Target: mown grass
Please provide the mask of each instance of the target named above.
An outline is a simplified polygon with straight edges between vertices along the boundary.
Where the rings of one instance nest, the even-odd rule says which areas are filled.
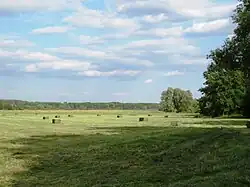
[[[97,187],[108,186],[154,187],[161,186],[178,187],[185,186],[250,186],[250,132],[244,127],[245,119],[196,119],[185,114],[180,115],[168,114],[170,118],[164,118],[164,114],[157,112],[151,112],[152,117],[146,115],[150,112],[138,111],[71,111],[75,116],[71,118],[66,117],[71,112],[59,111],[53,111],[45,112],[40,110],[36,116],[34,111],[22,111],[16,116],[14,112],[6,112],[0,119],[0,186],[32,187],[53,186],[64,187],[73,186],[93,186]],[[62,124],[51,124],[51,118],[57,114],[61,114]],[[139,122],[137,117],[149,117],[149,122]],[[170,127],[172,122],[179,121],[180,125],[176,127]],[[49,116],[50,120],[41,120],[45,114]],[[123,114],[122,118],[117,119],[116,114]],[[95,115],[101,113],[100,118]],[[219,128],[222,126],[231,128]]]

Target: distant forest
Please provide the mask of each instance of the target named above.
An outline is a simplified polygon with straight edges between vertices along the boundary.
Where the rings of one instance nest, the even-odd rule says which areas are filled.
[[[0,100],[0,110],[22,110],[26,109],[35,110],[50,110],[54,109],[71,110],[99,110],[97,109],[104,110],[159,110],[159,104],[157,103],[124,103],[116,102],[98,103],[86,102],[80,103],[60,102],[33,102],[17,100]]]

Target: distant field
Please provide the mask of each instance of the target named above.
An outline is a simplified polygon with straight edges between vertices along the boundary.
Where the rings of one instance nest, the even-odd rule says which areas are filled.
[[[166,114],[156,111],[67,111],[60,110],[56,111],[0,111],[0,186],[31,187],[36,186],[56,186],[60,187],[77,186],[93,186],[97,187],[108,186],[133,186],[148,187],[167,186],[171,187],[184,186],[250,186],[250,130],[245,127],[246,119],[224,119],[194,118],[194,114]],[[51,120],[56,115],[60,115],[62,124],[52,124]],[[139,122],[139,117],[146,117],[149,121]],[[49,116],[49,119],[42,120],[42,116]],[[67,117],[70,113],[74,117]],[[116,117],[122,115],[121,119]],[[170,116],[165,119],[165,115]]]

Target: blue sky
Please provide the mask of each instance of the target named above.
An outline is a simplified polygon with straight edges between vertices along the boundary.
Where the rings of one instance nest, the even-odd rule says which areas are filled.
[[[238,1],[227,0],[91,0],[1,0],[0,9],[0,98],[39,101],[61,101],[80,102],[84,101],[101,102],[115,101],[128,102],[159,102],[161,92],[168,87],[176,87],[190,90],[196,98],[201,94],[197,91],[202,85],[204,80],[202,75],[209,62],[206,57],[210,50],[220,46],[226,38],[233,34],[233,27],[230,17]]]

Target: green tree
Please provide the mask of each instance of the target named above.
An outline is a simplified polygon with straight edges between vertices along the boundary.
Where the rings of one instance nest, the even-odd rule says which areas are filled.
[[[205,77],[210,86],[207,85],[204,89],[200,90],[205,94],[200,100],[200,105],[204,113],[208,113],[212,114],[216,116],[222,113],[231,113],[237,111],[243,111],[244,116],[250,117],[250,0],[239,0],[239,4],[236,8],[233,17],[233,22],[236,26],[236,29],[234,31],[234,35],[231,39],[227,39],[222,47],[216,49],[212,51],[208,57],[212,59],[213,64],[209,67],[211,70],[211,66],[217,70],[217,77],[218,81],[211,81],[212,78],[208,76]],[[223,81],[230,80],[223,84],[228,84],[228,86],[223,86],[219,82],[219,80]],[[216,90],[216,84],[218,84],[222,90]],[[244,97],[244,101],[242,103],[242,97]],[[215,91],[218,91],[218,94],[216,95]],[[208,68],[208,72],[212,72]],[[212,76],[216,76],[214,72]],[[215,84],[213,87],[212,84]],[[215,72],[216,70],[212,71]]]
[[[167,90],[163,91],[161,95],[160,110],[166,112],[193,112],[194,108],[193,109],[194,104],[193,106],[194,99],[193,101],[192,93],[189,91],[185,91],[181,89],[177,88],[174,89],[174,88],[169,87]]]
[[[175,90],[174,88],[173,100],[174,106],[177,113],[182,112],[191,112],[192,110],[192,104],[193,100],[192,93],[189,91],[185,91],[178,88],[176,88]]]
[[[215,57],[213,61],[203,75],[206,80],[204,84],[204,87],[200,89],[200,90],[203,95],[199,100],[200,108],[202,114],[210,116],[215,117],[222,115],[227,115],[235,113],[240,113],[241,107],[245,92],[244,81],[244,76],[242,71],[238,70],[227,70],[214,63],[218,60]]]
[[[167,90],[163,91],[161,95],[160,110],[166,112],[173,112],[175,111],[174,102],[173,104],[173,99],[174,89],[170,87]]]

